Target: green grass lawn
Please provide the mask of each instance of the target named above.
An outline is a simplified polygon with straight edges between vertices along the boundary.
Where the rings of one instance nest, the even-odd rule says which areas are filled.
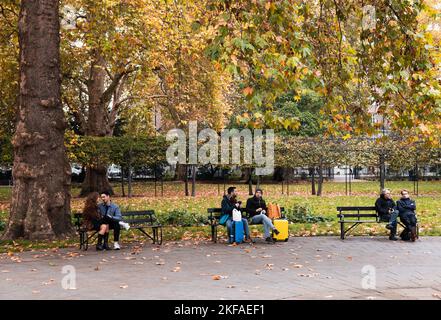
[[[339,235],[339,227],[336,216],[336,206],[372,206],[376,200],[379,189],[378,182],[358,182],[352,184],[352,195],[345,196],[345,183],[327,182],[324,186],[323,196],[319,197],[310,195],[310,185],[306,183],[290,184],[288,196],[285,184],[283,195],[281,184],[262,184],[267,202],[276,202],[288,209],[296,205],[309,205],[312,209],[314,215],[326,217],[332,221],[320,223],[299,223],[290,225],[290,230],[293,236],[306,236]],[[184,197],[184,187],[182,182],[166,182],[164,186],[164,194],[162,198],[160,183],[157,187],[157,197],[155,197],[153,183],[134,183],[134,197],[129,199],[120,197],[121,191],[119,184],[114,184],[115,196],[114,201],[124,210],[154,209],[159,217],[173,210],[184,210],[192,214],[206,216],[208,207],[219,207],[223,190],[223,185],[209,184],[197,184],[197,197]],[[419,196],[416,197],[421,235],[430,236],[441,236],[441,182],[419,182]],[[210,235],[209,227],[203,226],[182,228],[170,227],[165,228],[164,240],[197,239],[207,239]],[[43,248],[71,246],[75,244],[75,239],[68,239],[67,241],[46,243],[32,243],[28,241],[8,242],[3,242],[0,248],[0,252],[25,250]],[[354,231],[354,235],[371,235],[384,236],[388,233],[383,224],[365,224],[360,226]],[[9,187],[0,187],[0,220],[3,224],[7,221],[11,191]],[[386,187],[391,188],[395,199],[398,198],[399,191],[403,188],[408,188],[413,194],[413,182],[404,181],[402,182],[388,182]],[[78,197],[80,187],[74,186],[72,190],[72,211],[77,212],[81,211],[84,199]],[[135,231],[123,232],[123,241],[139,240],[143,239]],[[243,184],[237,184],[241,200],[245,201],[248,196],[248,186]],[[252,226],[254,236],[261,236],[262,228]],[[220,230],[223,235],[225,230]]]

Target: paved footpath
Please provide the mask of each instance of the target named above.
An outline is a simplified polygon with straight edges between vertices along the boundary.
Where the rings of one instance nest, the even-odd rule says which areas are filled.
[[[206,242],[171,242],[158,247],[148,243],[129,246],[120,251],[98,252],[91,250],[84,252],[72,249],[55,250],[46,252],[28,252],[10,256],[0,255],[0,299],[183,299],[187,300],[200,299],[383,299],[441,299],[441,237],[422,238],[415,243],[392,242],[382,237],[351,237],[343,241],[336,237],[315,237],[311,238],[291,238],[289,242],[270,246],[260,241],[254,245],[231,246]]]

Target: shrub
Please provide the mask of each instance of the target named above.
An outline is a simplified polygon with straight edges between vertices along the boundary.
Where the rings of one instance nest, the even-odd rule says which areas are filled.
[[[313,214],[313,211],[311,206],[307,204],[299,204],[287,210],[286,217],[290,222],[295,223],[311,223],[326,222],[331,220],[330,218],[326,218],[321,216],[317,216]]]
[[[207,224],[207,218],[200,214],[188,212],[187,210],[182,210],[176,209],[163,214],[158,217],[159,222],[163,225],[179,226],[183,227],[198,226]]]

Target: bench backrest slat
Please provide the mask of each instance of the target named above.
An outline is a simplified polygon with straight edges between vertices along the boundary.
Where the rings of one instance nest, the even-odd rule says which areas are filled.
[[[337,211],[376,211],[376,207],[371,207],[363,206],[365,207],[357,206],[359,207],[352,206],[354,207],[337,207]]]
[[[154,210],[148,210],[146,211],[135,211],[121,212],[122,216],[143,216],[148,215],[150,216],[155,214]]]

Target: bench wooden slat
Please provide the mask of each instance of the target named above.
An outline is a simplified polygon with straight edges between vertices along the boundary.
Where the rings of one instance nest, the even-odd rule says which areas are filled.
[[[376,211],[376,208],[374,207],[362,207],[358,206],[360,207],[337,207],[337,211]]]
[[[125,216],[150,216],[155,214],[156,213],[152,210],[148,210],[150,211],[135,211],[123,212],[120,214],[124,217]]]
[[[125,220],[122,220],[125,222],[129,224],[129,225],[133,224],[150,223],[155,222],[155,220],[149,219],[129,219]]]
[[[375,220],[342,220],[339,222],[350,223],[376,223],[379,221]]]
[[[338,214],[337,217],[340,218],[344,217],[347,218],[345,217],[351,218],[362,217],[360,218],[367,217],[376,217],[379,215],[375,214]]]

